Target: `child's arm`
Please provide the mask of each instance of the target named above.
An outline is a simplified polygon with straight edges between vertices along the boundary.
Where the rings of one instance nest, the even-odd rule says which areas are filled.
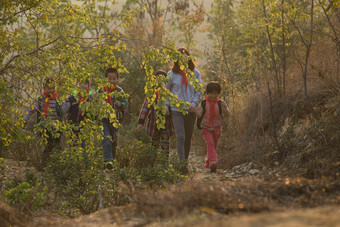
[[[200,103],[196,110],[195,115],[197,118],[203,117],[202,116],[203,112],[203,108],[201,104],[202,103]]]
[[[39,105],[37,100],[35,100],[32,105],[31,107],[27,108],[23,117],[24,119],[24,124],[26,125],[33,114],[39,110]]]
[[[223,99],[221,105],[222,103],[222,112],[223,116],[228,117],[229,117],[230,113],[229,109],[225,101]]]
[[[173,76],[172,78],[173,73],[171,72],[172,71],[168,72],[168,75],[169,79],[165,86],[171,93],[171,89],[173,85]],[[167,99],[165,99],[165,106],[167,113],[169,113],[170,105],[169,100]]]
[[[193,99],[192,97],[191,104],[192,106],[197,107],[199,105],[201,93],[203,93],[199,90],[196,90],[195,88],[194,92]],[[198,79],[200,84],[202,84],[201,77],[201,76],[198,70],[195,70],[195,74],[197,75],[193,75],[195,76],[193,77]]]
[[[138,123],[139,124],[143,125],[145,121],[146,117],[147,117],[150,110],[150,109],[148,106],[147,96],[144,101],[143,105],[139,114]]]

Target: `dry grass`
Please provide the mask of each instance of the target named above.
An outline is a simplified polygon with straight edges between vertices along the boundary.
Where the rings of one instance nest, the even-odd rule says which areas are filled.
[[[309,168],[310,162],[314,163],[321,159],[325,162],[335,163],[340,161],[340,113],[340,95],[323,83],[314,84],[313,90],[310,91],[308,98],[303,97],[300,91],[294,94],[288,94],[285,96],[279,96],[273,95],[271,104],[268,95],[264,93],[257,93],[248,97],[244,108],[236,112],[229,118],[232,123],[239,122],[236,126],[229,125],[224,131],[229,130],[229,136],[221,138],[218,152],[220,165],[227,169],[239,164],[246,163],[251,161],[256,162],[260,165],[269,167],[278,163],[283,166],[296,169],[301,168]]]
[[[136,214],[142,214],[150,218],[155,217],[165,218],[180,217],[197,209],[204,212],[216,212],[224,214],[239,212],[257,213],[257,212],[278,210],[284,207],[296,208],[307,207],[313,207],[325,204],[340,204],[340,182],[330,178],[326,178],[311,180],[304,178],[294,178],[271,176],[266,176],[262,179],[256,178],[244,178],[236,182],[215,182],[210,184],[202,183],[195,183],[176,185],[171,187],[166,190],[153,192],[149,191],[145,191],[137,196],[134,202],[135,210]]]
[[[287,66],[286,95],[282,96],[275,94],[275,89],[272,89],[272,102],[271,104],[266,86],[262,85],[262,90],[250,93],[245,97],[232,97],[230,103],[232,112],[228,124],[224,129],[224,135],[221,139],[218,154],[220,158],[219,162],[222,167],[228,169],[236,165],[253,161],[260,165],[270,167],[276,165],[297,170],[303,168],[311,177],[316,174],[311,169],[321,169],[321,166],[331,166],[340,161],[340,63],[339,50],[334,41],[325,36],[317,36],[314,41],[310,54],[307,79],[308,98],[304,97],[302,72],[305,54],[304,48],[297,48],[289,58],[290,60]],[[267,84],[263,80],[258,83]],[[339,25],[337,21],[332,22]]]

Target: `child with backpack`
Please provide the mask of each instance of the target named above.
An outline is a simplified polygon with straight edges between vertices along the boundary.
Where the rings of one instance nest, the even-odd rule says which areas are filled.
[[[149,103],[147,97],[145,99],[139,115],[138,125],[137,126],[136,131],[139,132],[147,119],[146,129],[147,127],[147,134],[151,136],[152,138],[152,144],[155,148],[156,149],[160,146],[162,150],[166,155],[168,158],[169,156],[169,140],[172,135],[174,135],[174,128],[171,117],[170,113],[168,112],[165,116],[166,121],[165,122],[165,129],[158,129],[157,126],[156,121],[157,115],[156,117],[156,112],[153,106],[149,107]],[[166,77],[167,73],[163,70],[159,70],[153,75],[158,76],[162,76]],[[158,100],[158,93],[156,93],[157,98],[156,99],[156,103]]]
[[[55,90],[55,81],[51,78],[45,78],[43,85],[43,92],[42,96],[38,97],[38,99],[34,101],[32,108],[28,108],[24,116],[25,126],[26,126],[31,116],[35,113],[37,113],[37,123],[43,122],[48,119],[52,121],[62,121],[62,110],[57,100],[57,93]],[[60,143],[60,136],[58,137],[53,136],[51,131],[47,130],[46,129],[46,133],[42,136],[46,136],[47,142],[46,146],[43,152],[42,163],[38,168],[39,171],[41,171],[45,168],[47,163],[49,160],[52,149]]]
[[[79,125],[80,122],[84,120],[85,116],[85,114],[81,109],[81,105],[85,102],[87,102],[91,100],[92,91],[90,89],[90,81],[91,80],[87,79],[85,81],[79,82],[79,85],[80,91],[74,90],[72,96],[71,94],[61,106],[63,113],[64,114],[68,114],[67,118],[72,124]],[[84,150],[85,150],[85,142],[83,139],[81,145]],[[74,134],[79,134],[80,130],[79,128],[78,130],[74,130]]]
[[[219,139],[221,135],[222,129],[222,120],[223,116],[229,115],[229,111],[226,102],[218,97],[221,92],[221,85],[217,82],[214,81],[207,84],[206,91],[207,95],[205,99],[206,100],[202,100],[196,112],[197,120],[197,126],[201,131],[207,145],[207,155],[205,163],[205,168],[209,169],[210,167],[211,172],[216,172],[218,162],[217,157],[216,151]]]
[[[110,104],[111,107],[115,110],[118,121],[122,122],[124,110],[128,107],[128,102],[124,92],[121,87],[117,86],[119,76],[117,68],[107,68],[105,71],[105,76],[108,81],[108,85],[104,86],[98,93],[105,92],[107,95],[105,101]],[[104,169],[112,169],[114,166],[113,160],[115,159],[117,145],[118,139],[118,128],[114,127],[108,118],[103,118],[102,121],[103,129],[103,133],[104,139],[102,140],[102,144],[104,163]],[[120,93],[119,97],[115,97],[115,92]]]

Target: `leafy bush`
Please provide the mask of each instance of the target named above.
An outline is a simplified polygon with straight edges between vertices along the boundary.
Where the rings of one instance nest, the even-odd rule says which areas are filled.
[[[5,178],[5,174],[7,167],[3,158],[0,158],[0,190],[2,187],[2,185]]]
[[[20,129],[23,124],[22,118],[19,118],[20,114],[15,108],[16,101],[13,97],[14,92],[8,88],[8,83],[4,79],[0,79],[0,118],[1,122],[0,129],[0,151],[4,150],[3,148],[9,145],[12,141],[17,140],[22,140],[25,138],[22,134]]]
[[[83,213],[89,213],[94,211],[98,208],[97,195],[98,197],[97,188],[101,181],[102,182],[104,177],[102,173],[102,169],[103,163],[101,154],[99,149],[92,151],[87,150],[86,152],[80,147],[70,147],[65,149],[61,152],[57,152],[51,156],[51,160],[46,169],[44,177],[46,181],[50,186],[51,190],[55,192],[57,197],[66,202],[62,202],[60,208],[68,214],[72,214],[71,216],[77,213],[73,210],[75,209]]]
[[[37,178],[31,170],[27,169],[25,175],[26,177],[25,182],[15,176],[12,181],[8,181],[5,183],[4,192],[5,198],[8,203],[15,206],[24,211],[31,210],[39,210],[44,207],[45,203],[46,203],[47,199],[48,188],[44,186],[42,182],[37,182]]]
[[[10,189],[6,191],[5,190],[5,195],[6,199],[9,204],[14,205],[23,210],[33,210],[40,209],[44,206],[46,198],[47,192],[47,188],[45,187],[41,187],[41,184],[39,183],[36,185],[31,185],[27,182],[23,182],[16,187]]]
[[[42,154],[44,147],[41,143],[42,140],[40,136],[36,134],[31,131],[28,130],[24,132],[23,133],[27,139],[28,140],[16,140],[12,142],[9,145],[6,150],[7,151],[4,157],[22,161],[27,161],[29,165],[34,166],[32,167],[38,168],[41,163],[42,155]]]
[[[42,177],[50,191],[54,193],[58,202],[60,213],[66,214],[70,216],[75,216],[80,213],[89,213],[97,210],[99,205],[99,192],[98,187],[102,186],[102,196],[104,208],[113,204],[120,205],[128,203],[135,195],[137,191],[149,187],[162,187],[166,183],[170,183],[177,182],[186,177],[178,173],[177,169],[180,169],[181,164],[176,156],[168,158],[159,150],[155,150],[150,144],[150,137],[144,134],[136,135],[134,120],[131,124],[120,128],[119,139],[114,170],[103,170],[103,162],[101,142],[100,138],[94,132],[92,136],[85,141],[93,141],[86,144],[86,153],[77,142],[72,146],[64,146],[63,150],[55,152],[51,155],[51,159]]]
[[[24,210],[33,210],[42,208],[44,204],[57,207],[60,214],[65,214],[73,217],[82,213],[86,214],[96,211],[99,207],[99,185],[101,189],[101,194],[103,206],[127,204],[139,191],[149,187],[158,188],[167,184],[177,182],[185,178],[180,172],[182,164],[174,154],[168,159],[162,151],[151,146],[151,139],[146,133],[136,134],[135,129],[137,119],[133,118],[129,124],[120,127],[115,166],[113,170],[104,170],[102,148],[101,143],[102,137],[100,124],[93,121],[81,127],[79,135],[74,133],[67,123],[58,125],[61,136],[61,145],[55,148],[45,169],[38,179],[31,170],[26,170],[25,179],[15,178],[5,183],[3,192],[8,203],[20,207]],[[43,146],[41,138],[28,131],[32,135],[31,140],[10,144],[11,149],[26,147],[25,155],[31,163],[39,164]],[[85,151],[81,146],[82,139],[86,141]],[[53,195],[53,200],[46,195]]]
[[[159,149],[154,149],[154,147],[149,144],[144,144],[140,141],[134,140],[128,144],[122,145],[122,146],[117,153],[117,162],[121,164],[120,167],[125,167],[127,171],[133,173],[137,173],[139,181],[142,185],[147,186],[163,186],[164,182],[173,183],[178,181],[184,177],[175,170],[179,170],[181,165],[176,155],[171,156],[169,160],[163,152]]]

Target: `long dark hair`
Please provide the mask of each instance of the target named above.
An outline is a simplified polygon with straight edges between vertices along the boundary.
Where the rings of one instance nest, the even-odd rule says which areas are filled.
[[[154,75],[156,76],[160,76],[161,75],[165,77],[167,77],[167,73],[163,70],[159,70],[155,72]]]
[[[177,74],[179,74],[180,70],[180,65],[179,67],[178,61],[175,61],[173,65],[171,70],[173,70],[171,71]],[[188,68],[192,71],[195,69],[195,65],[191,58],[190,58],[187,63],[188,64]],[[180,52],[180,53],[185,54],[189,56],[190,56],[190,54],[188,50],[184,47],[182,47],[176,50]]]

